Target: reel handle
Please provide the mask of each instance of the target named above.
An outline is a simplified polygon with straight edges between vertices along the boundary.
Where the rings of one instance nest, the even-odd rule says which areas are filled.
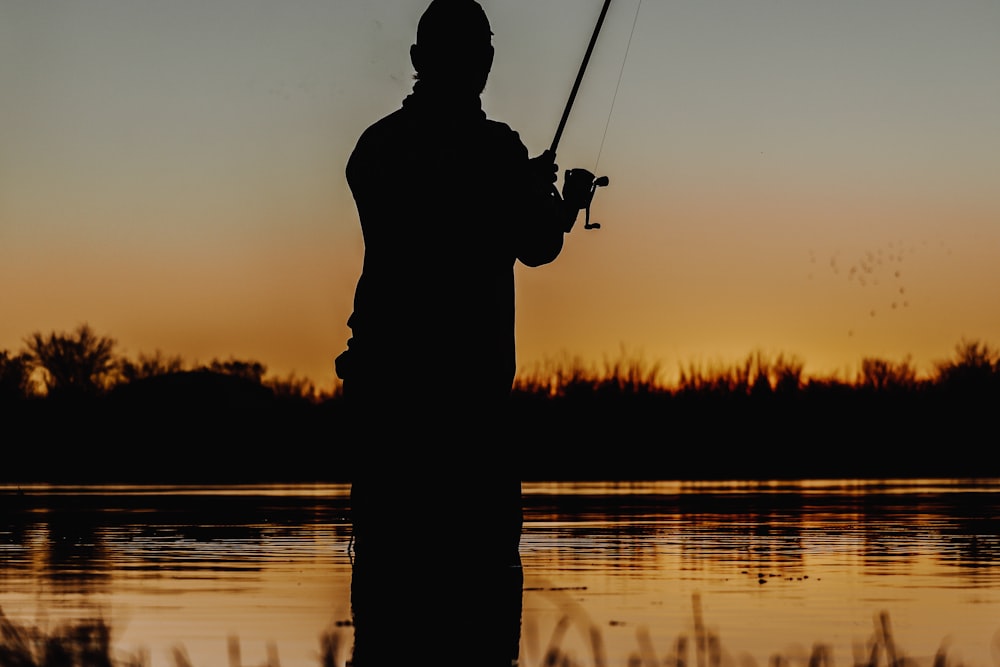
[[[584,229],[600,229],[600,223],[590,223],[592,201],[598,187],[609,187],[610,181],[607,176],[597,177],[592,173],[584,169],[572,169],[565,172],[564,189],[567,194],[574,194],[581,197],[585,203],[584,209],[586,213]]]

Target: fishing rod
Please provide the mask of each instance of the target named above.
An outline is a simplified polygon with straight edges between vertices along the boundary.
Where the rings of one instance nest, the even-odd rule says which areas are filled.
[[[595,28],[591,36],[590,40],[550,147],[548,150],[554,162],[559,143],[567,122],[606,16],[611,0],[604,0]],[[608,186],[610,182],[607,176],[596,178],[592,172],[584,169],[570,169],[565,172],[564,189],[567,182],[571,188],[587,189],[585,210],[586,212],[585,229],[600,229],[600,223],[590,223],[590,211],[592,200],[597,188]]]
[[[583,79],[598,37],[604,22],[611,0],[604,0],[601,11],[573,85],[566,105],[549,149],[553,156],[556,154],[559,143],[579,89]]]

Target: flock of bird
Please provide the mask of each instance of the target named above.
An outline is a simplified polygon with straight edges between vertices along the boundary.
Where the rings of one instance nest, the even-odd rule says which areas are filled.
[[[882,314],[910,308],[910,294],[904,280],[904,259],[917,251],[916,245],[907,245],[900,241],[890,241],[884,246],[852,256],[846,256],[838,250],[828,259],[828,267],[833,276],[845,278],[849,285],[866,291],[863,311],[868,318],[874,318]],[[811,265],[819,264],[815,250],[809,250],[809,261]],[[854,336],[854,329],[848,329],[847,336]],[[814,278],[811,271],[808,278]]]

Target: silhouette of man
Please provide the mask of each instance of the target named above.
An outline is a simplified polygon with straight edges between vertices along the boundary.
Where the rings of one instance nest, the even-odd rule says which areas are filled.
[[[364,131],[347,164],[347,179],[355,199],[365,242],[364,265],[356,290],[347,351],[337,358],[337,368],[353,417],[360,458],[352,487],[352,516],[356,555],[352,596],[356,629],[355,665],[364,667],[401,657],[383,653],[408,642],[373,639],[387,622],[384,609],[400,602],[381,597],[391,578],[403,571],[416,575],[396,582],[411,598],[445,598],[448,590],[472,605],[471,589],[487,600],[478,613],[495,640],[468,626],[460,633],[498,651],[496,664],[508,665],[515,658],[520,609],[519,543],[521,527],[520,483],[514,459],[505,449],[505,406],[515,373],[514,308],[514,266],[517,261],[531,267],[553,262],[586,199],[588,184],[564,184],[562,198],[553,186],[558,170],[550,153],[531,160],[517,133],[503,123],[487,119],[479,101],[494,59],[491,26],[481,6],[472,0],[432,0],[421,18],[410,54],[416,73],[414,89],[399,108]],[[439,577],[433,593],[416,586],[430,571]],[[478,612],[454,608],[443,622],[446,630],[456,614],[475,619]],[[451,587],[441,583],[442,562],[445,566]]]

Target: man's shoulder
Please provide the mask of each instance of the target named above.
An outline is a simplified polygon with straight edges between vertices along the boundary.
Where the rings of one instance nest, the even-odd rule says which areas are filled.
[[[486,119],[484,123],[484,134],[489,136],[491,142],[495,145],[502,148],[511,155],[512,158],[526,158],[528,154],[528,150],[522,141],[518,132],[505,123],[500,121],[490,119]]]
[[[398,148],[401,138],[411,133],[406,127],[407,123],[402,109],[398,109],[370,125],[363,131],[350,155],[347,166],[349,181],[352,173],[380,161],[380,156],[386,152]]]
[[[421,145],[427,141],[426,118],[409,110],[404,106],[384,116],[367,127],[360,136],[352,154],[353,161],[365,159],[376,159],[385,152],[397,153],[416,142]],[[527,156],[527,150],[518,133],[505,122],[483,117],[481,121],[474,122],[472,126],[475,130],[469,138],[478,135],[479,139],[473,143],[489,146],[491,151],[517,159]],[[462,134],[468,131],[469,125],[462,123]],[[430,135],[437,135],[437,130]]]
[[[502,138],[518,143],[522,143],[521,142],[518,132],[511,128],[507,123],[497,120],[486,118],[484,122],[485,127],[491,132]]]
[[[361,136],[361,141],[368,137],[374,137],[386,134],[409,131],[416,125],[420,124],[421,119],[419,115],[410,111],[405,107],[401,107],[377,120],[366,128]],[[521,143],[519,134],[505,122],[484,117],[479,126],[490,135],[517,143]]]
[[[407,115],[404,108],[399,108],[376,121],[367,127],[362,133],[359,139],[359,143],[369,141],[385,135],[389,135],[404,131],[404,128],[411,122],[407,119]]]

